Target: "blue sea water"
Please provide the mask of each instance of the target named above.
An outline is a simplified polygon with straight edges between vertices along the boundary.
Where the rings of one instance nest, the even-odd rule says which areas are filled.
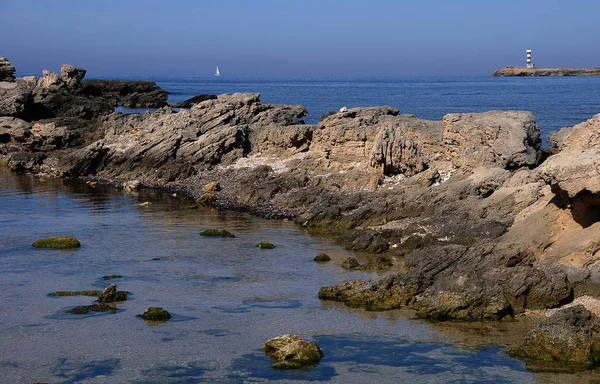
[[[445,114],[463,112],[482,112],[490,110],[530,110],[536,117],[544,139],[550,131],[577,124],[600,112],[600,77],[494,77],[490,76],[470,77],[381,77],[377,78],[306,77],[155,77],[150,79],[170,92],[169,101],[175,103],[200,94],[217,94],[241,92],[261,93],[261,101],[280,104],[302,104],[310,114],[304,119],[306,123],[317,123],[322,115],[342,107],[375,106],[389,105],[400,109],[401,113],[409,113],[425,119],[441,119]]]

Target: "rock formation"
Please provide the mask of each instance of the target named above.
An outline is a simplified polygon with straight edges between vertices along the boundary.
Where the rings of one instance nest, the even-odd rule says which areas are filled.
[[[509,67],[494,71],[493,76],[535,76],[600,76],[600,68],[538,68],[516,67]]]
[[[176,108],[190,108],[195,104],[197,104],[204,101],[209,100],[217,99],[217,95],[201,94],[191,98],[178,103],[172,104],[171,107]]]
[[[168,92],[157,86],[155,82],[146,80],[85,80],[82,84],[82,88],[81,93],[89,96],[101,96],[115,103],[119,102],[124,106],[130,108],[159,108],[167,106]]]
[[[0,57],[0,82],[11,82],[15,80],[15,76],[14,75],[15,71],[15,67],[13,66],[9,60],[3,57]]]

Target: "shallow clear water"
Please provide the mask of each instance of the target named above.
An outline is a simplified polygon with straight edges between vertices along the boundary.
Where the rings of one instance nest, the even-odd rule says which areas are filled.
[[[347,278],[369,278],[368,274],[344,271],[338,264],[350,254],[329,239],[308,235],[289,222],[269,221],[238,213],[183,209],[187,203],[170,196],[142,192],[135,197],[111,190],[11,174],[0,168],[0,346],[0,383],[192,383],[209,382],[238,383],[276,380],[283,382],[330,381],[340,383],[531,382],[535,379],[522,362],[509,358],[499,346],[460,348],[451,343],[450,338],[421,321],[407,320],[399,310],[379,313],[347,308],[337,303],[321,303],[316,296],[319,287],[338,283]],[[291,332],[317,341],[326,356],[315,368],[293,372],[273,370],[260,348],[268,338]],[[132,293],[115,314],[71,315],[64,311],[76,306],[92,304],[93,297],[47,297],[51,291],[102,289],[111,282]],[[52,250],[32,248],[33,240],[52,235],[75,235],[83,245],[77,250]],[[164,307],[174,315],[166,324],[150,325],[135,316],[150,306]],[[225,228],[236,234],[234,239],[204,238],[197,234],[205,228]],[[311,261],[321,251],[333,256],[334,261],[322,266]],[[260,250],[254,246],[263,239],[277,244],[274,250]],[[120,280],[104,281],[102,275],[124,275]],[[139,207],[140,201],[152,201],[150,207]]]
[[[355,77],[230,77],[225,75],[220,77],[156,77],[151,79],[170,92],[169,101],[175,103],[200,94],[216,94],[242,92],[261,93],[261,100],[269,103],[286,104],[303,104],[310,114],[304,120],[308,123],[317,123],[323,115],[332,110],[337,111],[343,106],[351,107],[388,105],[399,108],[402,113],[412,113],[421,118],[440,120],[445,114],[463,112],[482,112],[490,110],[530,110],[536,117],[544,138],[550,131],[577,124],[600,112],[600,77],[503,77],[481,76],[462,77],[442,76],[360,78]]]

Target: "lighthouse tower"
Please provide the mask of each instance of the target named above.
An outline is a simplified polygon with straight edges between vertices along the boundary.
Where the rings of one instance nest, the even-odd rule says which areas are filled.
[[[531,56],[532,52],[529,48],[526,52],[526,67],[529,68],[535,68],[535,63],[534,65],[531,61]]]

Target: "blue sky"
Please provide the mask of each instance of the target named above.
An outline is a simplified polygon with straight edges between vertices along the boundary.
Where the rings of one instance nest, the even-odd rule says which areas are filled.
[[[7,56],[22,74],[39,74],[42,69],[58,70],[60,63],[68,63],[88,69],[91,75],[212,75],[218,63],[223,75],[241,76],[298,75],[306,76],[337,75],[345,76],[488,75],[495,69],[508,65],[523,65],[526,49],[532,49],[534,62],[539,66],[600,67],[600,1],[596,0],[519,0],[490,1],[486,0],[372,0],[368,1],[346,0],[180,0],[165,1],[143,0],[0,0],[0,56]]]

